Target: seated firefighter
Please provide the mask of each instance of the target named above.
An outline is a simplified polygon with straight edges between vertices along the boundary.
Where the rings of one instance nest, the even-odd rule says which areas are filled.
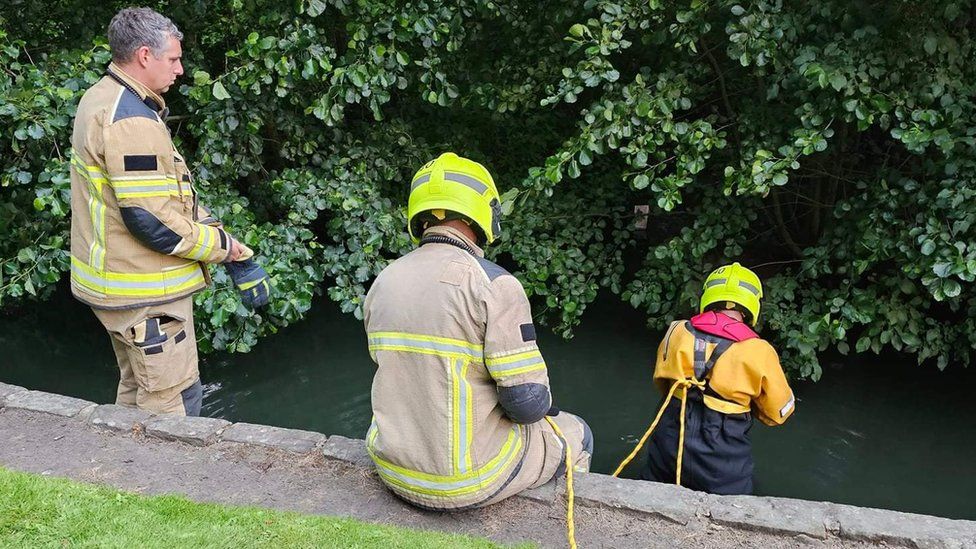
[[[700,314],[687,321],[673,322],[658,349],[654,380],[662,394],[670,395],[673,390],[677,399],[667,398],[661,422],[649,446],[647,464],[641,475],[646,480],[675,482],[692,489],[718,494],[750,494],[753,489],[753,463],[749,433],[754,413],[765,425],[782,425],[794,411],[794,398],[773,347],[753,331],[759,317],[762,288],[758,275],[737,263],[716,269],[706,279],[700,303]],[[687,398],[684,425],[680,421],[682,392]]]
[[[529,488],[542,485],[566,469],[564,444],[570,445],[574,470],[587,471],[592,450],[592,435],[584,420],[553,408],[546,365],[537,346],[529,301],[518,279],[484,257],[479,245],[490,244],[499,236],[501,211],[498,192],[490,174],[482,165],[448,152],[423,166],[412,179],[408,208],[408,231],[418,247],[383,269],[369,290],[364,307],[369,350],[378,367],[372,385],[373,420],[367,434],[367,448],[384,483],[399,497],[419,507],[440,510],[456,510],[492,504]],[[547,420],[554,420],[565,439],[557,434]]]

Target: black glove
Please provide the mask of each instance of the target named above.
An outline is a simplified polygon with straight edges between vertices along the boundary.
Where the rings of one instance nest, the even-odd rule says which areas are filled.
[[[557,416],[560,412],[560,410],[554,405],[556,404],[552,404],[546,414],[548,416]]]
[[[256,262],[252,258],[243,261],[231,262],[225,264],[229,274],[240,293],[244,304],[252,309],[256,309],[267,305],[270,299],[271,288],[267,272]]]

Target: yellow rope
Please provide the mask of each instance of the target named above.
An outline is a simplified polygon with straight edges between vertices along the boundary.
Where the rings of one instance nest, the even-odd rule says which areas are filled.
[[[573,473],[574,465],[572,461],[572,452],[568,441],[556,423],[550,416],[544,417],[552,427],[557,436],[561,438],[565,446],[566,462],[567,494],[567,535],[570,549],[576,549],[574,518],[574,504]]]
[[[679,386],[684,388],[679,397],[681,403],[680,426],[677,459],[676,484],[680,485],[685,431],[685,415],[687,391],[691,386],[703,390],[706,382],[691,378],[686,378],[673,383],[658,412],[653,422],[641,438],[632,452],[621,462],[612,475],[616,478],[639,452],[647,440],[654,431]]]

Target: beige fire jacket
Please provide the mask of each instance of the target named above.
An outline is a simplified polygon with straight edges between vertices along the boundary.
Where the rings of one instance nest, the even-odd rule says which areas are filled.
[[[378,367],[372,385],[373,422],[367,434],[367,448],[383,481],[402,498],[425,507],[443,509],[481,505],[506,487],[518,474],[531,438],[542,460],[543,418],[551,403],[547,368],[536,343],[529,302],[518,279],[483,257],[483,252],[458,232],[450,228],[436,227],[426,230],[423,240],[434,239],[392,263],[378,276],[369,291],[363,306],[370,353]],[[532,473],[538,478],[543,463],[539,462]],[[556,463],[548,465],[551,477]]]
[[[232,238],[199,206],[187,163],[173,145],[169,131],[161,115],[166,110],[163,99],[112,64],[107,75],[85,93],[79,104],[73,130],[71,164],[72,210],[71,247],[71,287],[75,297],[95,308],[108,309],[130,308],[176,300],[205,287],[209,281],[205,263],[226,261],[231,248]]]

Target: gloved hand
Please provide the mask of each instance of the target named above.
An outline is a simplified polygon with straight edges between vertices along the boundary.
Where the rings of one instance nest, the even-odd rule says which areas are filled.
[[[256,262],[252,258],[242,261],[229,262],[225,264],[229,274],[240,293],[244,304],[252,309],[256,309],[267,305],[270,299],[271,288],[267,272]]]
[[[561,412],[560,411],[556,406],[555,404],[551,404],[550,408],[545,415],[550,416],[557,416]]]

